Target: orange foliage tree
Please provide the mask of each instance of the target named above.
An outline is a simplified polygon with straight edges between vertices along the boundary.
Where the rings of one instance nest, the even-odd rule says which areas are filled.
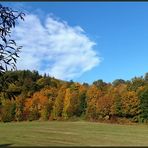
[[[98,89],[95,85],[93,85],[89,87],[87,93],[86,92],[87,102],[86,117],[88,119],[92,120],[96,120],[98,119],[97,108],[97,103],[99,99],[102,95],[101,91],[99,90]]]

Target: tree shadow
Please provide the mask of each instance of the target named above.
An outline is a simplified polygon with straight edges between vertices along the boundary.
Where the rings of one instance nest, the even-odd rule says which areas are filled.
[[[0,148],[5,147],[9,147],[13,144],[0,144]]]

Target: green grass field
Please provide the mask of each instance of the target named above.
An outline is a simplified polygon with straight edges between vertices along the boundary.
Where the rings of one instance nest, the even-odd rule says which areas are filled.
[[[0,123],[0,146],[8,145],[9,146],[132,146],[148,146],[148,125],[120,125],[112,124],[96,123],[80,121],[74,122],[66,121],[68,122],[60,121],[53,121],[43,122],[40,121],[36,122],[30,122],[8,123]]]

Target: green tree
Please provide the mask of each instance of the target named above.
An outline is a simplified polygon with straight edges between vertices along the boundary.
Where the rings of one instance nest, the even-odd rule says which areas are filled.
[[[121,79],[117,79],[112,82],[113,86],[116,86],[121,84],[125,84],[126,83],[125,80]]]
[[[93,84],[94,85],[99,89],[103,91],[104,90],[106,89],[107,83],[106,83],[102,80],[96,80],[98,81],[94,81]]]
[[[79,92],[79,105],[77,115],[79,116],[83,115],[84,116],[86,112],[87,105],[86,96],[86,91],[85,90],[81,92]]]
[[[141,115],[140,116],[142,121],[144,122],[148,122],[148,88],[146,88],[142,93],[141,91],[140,98],[140,103]]]
[[[127,89],[131,91],[135,91],[140,87],[145,85],[145,82],[143,78],[141,77],[134,77],[131,81],[129,84],[128,82]]]
[[[148,85],[148,73],[146,73],[144,79]]]

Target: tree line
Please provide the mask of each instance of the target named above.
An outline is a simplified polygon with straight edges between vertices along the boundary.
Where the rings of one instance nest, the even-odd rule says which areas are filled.
[[[148,72],[143,76],[139,77],[135,77],[132,79],[127,81],[120,79],[115,80],[111,83],[107,83],[102,80],[95,81],[90,85],[86,83],[81,84],[76,82],[70,81],[62,81],[46,75],[42,76],[36,71],[31,71],[27,70],[20,71],[7,71],[4,75],[0,77],[0,85],[4,78],[11,82],[5,87],[5,91],[0,92],[0,121],[4,122],[17,121],[49,120],[68,120],[81,119],[91,121],[116,122],[114,123],[136,122],[148,123]]]

